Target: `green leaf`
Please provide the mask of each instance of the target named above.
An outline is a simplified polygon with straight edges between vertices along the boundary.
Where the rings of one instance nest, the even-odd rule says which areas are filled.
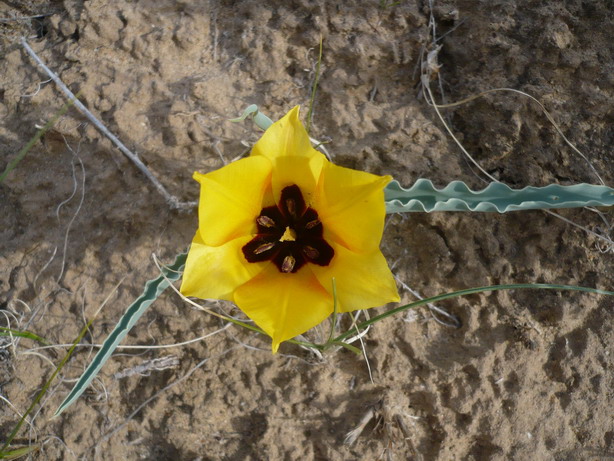
[[[253,104],[248,106],[240,117],[229,120],[232,122],[239,122],[244,121],[247,117],[252,116],[254,123],[262,129],[265,130],[269,128],[273,123],[273,121],[265,115],[259,111],[257,104]]]
[[[502,213],[521,210],[563,208],[573,208],[589,206],[614,206],[614,189],[606,186],[583,184],[564,186],[554,184],[543,187],[526,187],[522,189],[513,189],[502,183],[496,182],[490,183],[484,190],[472,191],[463,181],[453,181],[442,189],[437,189],[430,180],[419,178],[410,189],[405,189],[396,181],[390,182],[385,189],[386,213],[407,212],[462,211],[495,212]]]
[[[178,280],[181,276],[188,253],[179,253],[173,264],[163,269],[164,274],[146,283],[143,293],[128,308],[118,323],[109,335],[98,352],[71,391],[56,411],[54,416],[58,416],[82,394],[120,343],[145,311],[162,293],[172,282]]]

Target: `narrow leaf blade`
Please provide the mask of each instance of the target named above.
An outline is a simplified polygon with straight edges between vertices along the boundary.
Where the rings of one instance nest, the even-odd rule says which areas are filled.
[[[177,255],[173,264],[164,270],[166,278],[162,275],[146,283],[143,293],[128,308],[123,316],[104,342],[101,348],[68,395],[56,411],[54,416],[58,416],[80,396],[89,385],[114,351],[145,311],[162,293],[169,286],[170,282],[178,280],[181,276],[188,253],[182,253]]]

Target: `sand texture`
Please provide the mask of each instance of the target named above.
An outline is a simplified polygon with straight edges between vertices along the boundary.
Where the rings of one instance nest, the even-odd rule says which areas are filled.
[[[69,344],[106,299],[105,305],[78,349],[15,440],[18,445],[40,444],[32,460],[389,460],[614,460],[614,297],[530,290],[479,294],[438,304],[462,321],[460,329],[439,324],[427,307],[377,323],[363,339],[373,380],[365,359],[346,350],[328,351],[323,357],[286,343],[272,356],[268,339],[225,323],[190,306],[169,290],[148,309],[123,344],[168,345],[216,333],[200,341],[169,349],[118,350],[83,396],[57,419],[50,418],[94,354],[91,344],[100,344],[147,281],[158,274],[151,254],[168,263],[189,245],[197,226],[197,213],[175,211],[125,156],[73,107],[41,139],[0,186],[0,325],[32,331],[56,345]],[[441,112],[460,141],[489,175],[513,187],[600,182],[614,186],[614,20],[611,1],[434,1],[349,1],[35,0],[0,3],[0,171],[67,99],[20,45],[21,36],[79,98],[145,164],[171,194],[186,202],[199,198],[193,171],[209,172],[247,153],[262,132],[250,122],[229,123],[253,102],[275,120],[299,103],[307,113],[321,36],[324,43],[321,76],[315,102],[312,137],[324,141],[336,164],[394,177],[407,187],[422,176],[441,186],[458,179],[477,189],[485,186],[484,176],[460,151],[423,95],[420,75],[427,72],[437,101],[453,102],[487,89],[509,87],[532,94],[550,110],[565,135],[585,154],[588,162],[566,145],[536,103],[515,93],[497,93]],[[404,303],[415,299],[408,287],[425,296],[499,283],[558,283],[614,290],[614,251],[583,230],[549,214],[535,211],[505,214],[448,213],[389,215],[381,248],[398,280]],[[4,440],[64,355],[68,347],[42,348],[33,340],[0,338],[0,440]],[[614,217],[611,209],[560,211],[563,218],[603,234]],[[241,313],[226,303],[202,302],[211,308],[237,316]],[[308,334],[313,341],[328,335],[327,326]],[[363,428],[351,444],[345,442],[347,433]],[[435,52],[432,23],[441,49]]]

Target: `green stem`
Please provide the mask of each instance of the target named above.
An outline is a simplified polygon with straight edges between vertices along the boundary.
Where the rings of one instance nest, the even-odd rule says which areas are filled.
[[[518,289],[541,289],[577,291],[598,294],[614,296],[614,292],[584,287],[552,284],[506,284],[472,288],[439,295],[414,302],[394,308],[390,310],[361,323],[348,331],[336,337],[332,342],[340,342],[349,337],[356,334],[366,327],[395,314],[417,307],[431,303],[435,303],[444,300],[483,292]]]

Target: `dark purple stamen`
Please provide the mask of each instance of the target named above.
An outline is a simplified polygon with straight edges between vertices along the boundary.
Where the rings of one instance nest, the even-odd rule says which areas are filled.
[[[257,235],[241,249],[248,262],[261,262],[269,260],[273,262],[281,273],[295,273],[308,262],[322,266],[328,266],[334,255],[334,249],[323,239],[323,226],[315,210],[307,206],[300,189],[296,184],[282,189],[279,205],[262,208],[260,215],[256,219]]]

